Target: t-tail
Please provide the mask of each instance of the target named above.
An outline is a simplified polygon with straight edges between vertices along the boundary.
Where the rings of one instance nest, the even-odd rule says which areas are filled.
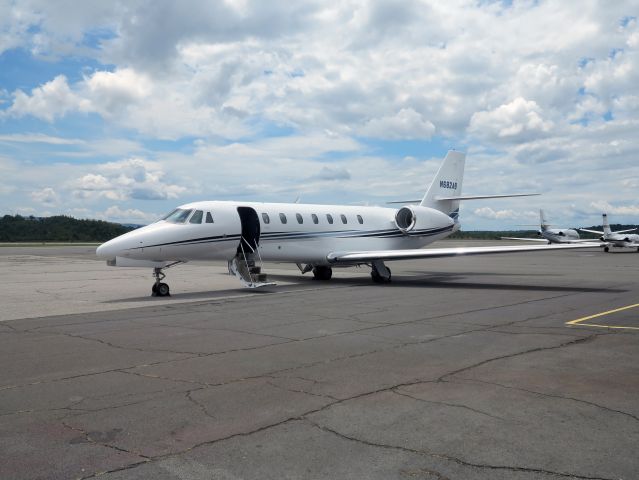
[[[609,223],[608,218],[606,213],[603,213],[602,217],[603,235],[604,239],[606,239],[610,236],[612,232]]]
[[[465,154],[457,151],[449,151],[446,156],[425,195],[421,201],[420,205],[438,210],[448,215],[457,223],[458,223],[460,199],[450,197],[460,197],[461,195],[465,164]]]
[[[546,232],[544,231],[548,230],[549,225],[547,221],[547,219],[543,210],[541,209],[539,210],[540,216],[540,226],[541,232]]]

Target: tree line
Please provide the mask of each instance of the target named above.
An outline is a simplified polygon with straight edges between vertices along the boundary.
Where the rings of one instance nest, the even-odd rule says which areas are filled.
[[[98,220],[82,220],[67,216],[38,217],[30,216],[26,217],[18,215],[4,215],[0,220],[0,242],[103,242],[134,229],[136,227]]]

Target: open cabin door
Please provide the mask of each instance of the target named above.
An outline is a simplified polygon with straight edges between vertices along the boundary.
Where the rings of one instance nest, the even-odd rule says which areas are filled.
[[[240,253],[242,249],[245,251],[253,251],[257,250],[259,246],[260,230],[260,225],[259,218],[256,211],[250,207],[238,207],[237,209],[241,223],[241,241],[239,246],[238,244],[238,253]]]
[[[241,238],[237,248],[237,252],[234,258],[228,263],[229,273],[237,277],[246,287],[253,288],[274,284],[266,281],[266,274],[262,273],[262,262],[259,250],[260,228],[260,224],[258,214],[253,208],[241,206],[237,208],[241,223]],[[259,265],[255,264],[259,261]]]

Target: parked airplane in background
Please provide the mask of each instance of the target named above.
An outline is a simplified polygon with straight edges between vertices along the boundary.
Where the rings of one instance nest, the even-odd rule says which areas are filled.
[[[612,232],[608,220],[607,215],[605,212],[602,216],[603,220],[602,223],[603,231],[592,230],[581,228],[580,230],[594,234],[601,235],[600,239],[604,244],[604,251],[608,252],[610,246],[621,248],[632,248],[637,247],[637,251],[639,252],[639,235],[635,234],[626,234],[629,232],[637,230],[637,228]]]
[[[583,247],[588,245],[539,245],[420,249],[426,245],[446,237],[459,229],[459,206],[461,201],[483,198],[526,196],[531,194],[467,196],[461,194],[466,155],[455,151],[449,151],[420,204],[391,208],[355,206],[217,201],[198,202],[182,205],[155,223],[120,236],[98,247],[96,254],[106,258],[110,266],[153,267],[155,282],[152,289],[153,295],[164,296],[170,294],[168,285],[162,282],[165,268],[188,261],[207,260],[223,260],[228,262],[229,272],[237,277],[247,288],[269,285],[262,270],[262,261],[296,263],[303,274],[311,270],[317,280],[330,280],[333,267],[370,265],[373,282],[390,282],[391,272],[384,261],[471,255],[509,253]]]
[[[566,243],[593,242],[590,240],[581,240],[577,230],[572,229],[549,228],[550,226],[547,221],[543,210],[539,209],[540,217],[540,228],[537,233],[541,238],[528,238],[506,237],[502,237],[500,238],[511,240],[520,240],[542,242],[547,242],[548,244],[557,243]]]

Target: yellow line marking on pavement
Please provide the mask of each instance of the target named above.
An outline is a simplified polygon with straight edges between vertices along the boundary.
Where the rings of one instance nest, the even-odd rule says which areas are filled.
[[[571,325],[586,326],[602,328],[618,329],[622,329],[639,330],[639,327],[621,326],[608,325],[589,323],[581,323],[591,319],[608,315],[638,307],[639,307],[639,303],[638,303],[599,313],[577,319],[567,322],[566,321],[566,325]]]

